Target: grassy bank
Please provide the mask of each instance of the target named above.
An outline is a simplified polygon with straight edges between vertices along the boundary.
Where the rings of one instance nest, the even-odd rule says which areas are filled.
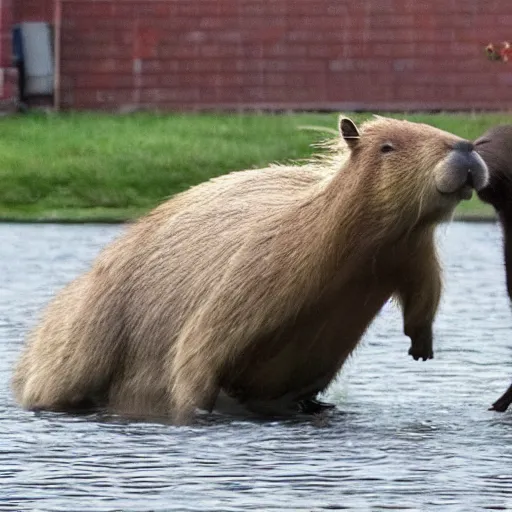
[[[324,139],[329,134],[300,128],[309,125],[336,128],[337,114],[243,115],[160,115],[143,113],[123,116],[92,114],[32,115],[0,118],[0,220],[119,221],[136,218],[168,197],[210,178],[230,171],[262,166],[275,161],[283,162],[310,156],[314,150],[311,145]],[[511,115],[459,115],[438,114],[434,115],[396,115],[415,121],[425,122],[470,139],[475,138],[492,125],[511,121]],[[459,206],[458,214],[467,217],[492,216],[492,210],[474,199]],[[350,115],[357,121],[362,121],[368,115]]]

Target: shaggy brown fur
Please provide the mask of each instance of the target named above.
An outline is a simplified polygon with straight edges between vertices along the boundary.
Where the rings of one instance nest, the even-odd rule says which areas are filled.
[[[178,421],[188,421],[196,408],[213,409],[220,391],[255,410],[268,412],[273,402],[279,406],[315,396],[330,384],[384,303],[394,294],[404,307],[404,332],[412,339],[410,354],[424,360],[432,357],[432,324],[442,289],[433,236],[435,225],[449,216],[460,199],[467,196],[469,185],[482,186],[486,179],[486,168],[458,137],[426,125],[382,118],[364,124],[361,134],[348,118],[341,119],[341,137],[326,154],[303,166],[279,166],[234,173],[209,181],[171,199],[129,228],[125,234],[104,250],[90,270],[68,285],[50,304],[39,326],[33,331],[15,372],[13,384],[17,400],[28,409],[66,410],[85,404],[99,405],[122,414],[141,416],[169,416]],[[472,167],[473,179],[468,181],[468,168]]]

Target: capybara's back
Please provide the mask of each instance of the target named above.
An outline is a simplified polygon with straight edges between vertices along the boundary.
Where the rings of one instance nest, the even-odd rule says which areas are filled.
[[[267,411],[314,398],[329,385],[383,304],[395,294],[404,308],[404,331],[411,339],[410,353],[415,359],[432,357],[432,324],[442,288],[433,238],[434,225],[450,216],[457,203],[487,182],[486,168],[467,141],[429,126],[381,118],[366,123],[361,131],[346,117],[340,123],[342,140],[333,144],[331,151],[303,166],[273,166],[266,169],[238,172],[212,180],[174,197],[137,222],[100,254],[91,269],[59,292],[32,333],[14,374],[14,391],[19,402],[28,409],[71,410],[78,407],[100,406],[125,415],[173,417],[176,421],[188,421],[195,408],[213,409],[221,392],[252,409]]]
[[[89,271],[65,287],[44,312],[43,320],[29,335],[27,347],[16,368],[13,382],[16,399],[26,408],[62,410],[99,405],[138,416],[166,415],[170,414],[169,367],[173,359],[174,343],[188,315],[197,309],[220,280],[229,262],[258,225],[285,208],[313,186],[320,186],[328,174],[313,167],[308,169],[277,167],[268,170],[248,171],[219,177],[165,203],[127,230],[125,234],[102,252]]]

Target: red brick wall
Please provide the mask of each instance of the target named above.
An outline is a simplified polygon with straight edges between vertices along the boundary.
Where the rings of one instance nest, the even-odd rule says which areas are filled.
[[[17,84],[17,75],[15,70],[12,66],[12,46],[11,31],[13,19],[12,13],[13,0],[2,0],[0,3],[0,109],[3,110],[13,108],[15,103]]]
[[[156,106],[166,109],[265,107],[273,108],[368,109],[505,109],[512,106],[512,63],[497,63],[486,60],[483,49],[488,42],[500,43],[512,37],[512,0],[364,0],[62,0],[61,60],[61,104],[63,108],[130,109]],[[21,12],[32,13],[45,4],[46,13],[52,9],[49,0],[19,0],[25,6]]]
[[[55,0],[14,0],[14,18],[16,22],[23,21],[52,21],[53,11]]]

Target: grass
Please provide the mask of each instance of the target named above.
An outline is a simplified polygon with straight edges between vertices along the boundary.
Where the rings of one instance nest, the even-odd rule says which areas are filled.
[[[164,115],[144,113],[117,116],[102,114],[74,113],[54,115],[35,114],[0,118],[0,220],[35,221],[119,221],[134,219],[172,195],[210,178],[230,171],[259,167],[275,161],[283,162],[310,156],[315,149],[310,146],[324,139],[330,134],[299,128],[308,125],[336,128],[338,114],[212,114]],[[396,116],[433,125],[470,139],[477,137],[492,125],[512,121],[509,114],[464,114],[400,115]],[[461,205],[457,211],[461,216],[492,217],[490,208],[474,199]],[[370,115],[349,114],[359,123]]]

